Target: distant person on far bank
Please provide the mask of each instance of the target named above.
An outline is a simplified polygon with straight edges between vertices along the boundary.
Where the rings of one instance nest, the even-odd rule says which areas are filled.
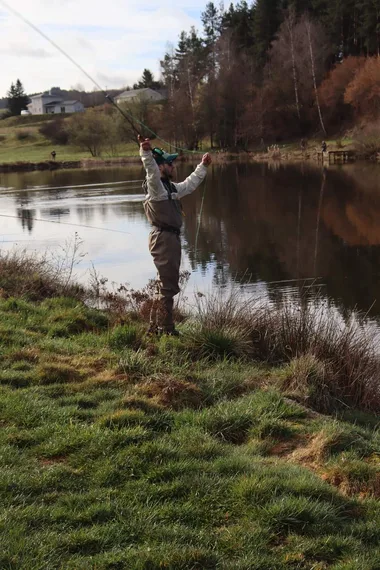
[[[159,148],[152,148],[149,140],[139,136],[138,141],[140,145],[140,156],[147,175],[143,185],[146,195],[144,206],[145,213],[152,227],[149,237],[149,249],[158,273],[158,297],[153,303],[150,316],[150,324],[148,332],[152,334],[163,334],[179,336],[174,324],[173,314],[174,296],[180,292],[179,279],[181,256],[181,250],[180,231],[183,219],[183,214],[180,202],[181,198],[193,192],[199,186],[206,176],[207,168],[211,163],[211,156],[207,153],[203,155],[201,162],[192,173],[182,182],[172,182],[175,175],[175,167],[174,162],[179,154],[169,154]]]
[[[327,145],[325,141],[323,141],[321,147],[322,152],[326,152],[327,150]]]
[[[54,150],[51,152],[51,156],[54,161],[56,158],[56,151]]]

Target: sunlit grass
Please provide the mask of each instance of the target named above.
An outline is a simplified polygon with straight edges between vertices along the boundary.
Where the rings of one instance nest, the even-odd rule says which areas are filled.
[[[51,153],[53,149],[56,151],[56,161],[79,161],[83,159],[92,159],[91,155],[89,151],[77,148],[71,145],[58,145],[52,143],[39,133],[39,129],[45,120],[51,120],[51,117],[41,116],[28,116],[24,117],[13,117],[0,121],[0,163],[15,162],[38,162],[51,160]],[[138,155],[138,148],[136,144],[132,143],[120,144],[112,156],[106,149],[100,158],[106,159]],[[21,142],[18,138],[18,133],[27,133],[28,137]]]

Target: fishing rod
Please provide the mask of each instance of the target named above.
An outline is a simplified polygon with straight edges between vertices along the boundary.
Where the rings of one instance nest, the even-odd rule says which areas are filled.
[[[32,188],[26,188],[18,189],[17,192],[24,191],[29,191],[34,190],[38,191],[43,190],[43,191],[48,190],[74,189],[87,188],[100,188],[106,186],[115,186],[123,184],[136,184],[141,183],[144,181],[142,180],[135,180],[112,182],[101,183],[85,184],[79,185],[59,186],[55,187],[43,186],[36,186]],[[14,189],[10,187],[9,191],[13,191]]]
[[[0,0],[0,3],[10,12],[30,27],[52,45],[86,76],[97,88],[105,97],[122,115],[129,123],[136,137],[136,139],[132,139],[137,143],[137,136],[141,133],[136,129],[134,122],[134,117],[130,114],[124,111],[114,100],[82,66],[78,63],[65,51],[55,42],[34,24],[15,9],[8,4],[5,0]]]
[[[194,153],[197,151],[192,151],[173,145],[160,137],[151,129],[131,113],[121,108],[115,101],[99,84],[89,73],[52,39],[18,11],[12,7],[4,0],[0,0],[0,4],[4,6],[6,9],[23,22],[30,27],[47,41],[54,47],[76,67],[90,80],[105,97],[121,114],[128,122],[131,127],[136,138],[132,140],[139,145],[138,138],[141,134],[134,124],[137,123],[147,131],[154,136],[152,137],[160,140],[167,145],[171,146],[180,151],[190,153]]]
[[[190,154],[195,154],[196,152],[176,146],[158,136],[156,133],[131,113],[121,108],[114,100],[99,84],[88,72],[54,41],[34,24],[15,9],[8,4],[5,0],[0,0],[0,5],[2,5],[11,13],[31,28],[53,46],[90,80],[105,97],[121,114],[127,121],[131,127],[135,137],[134,141],[140,146],[138,139],[141,134],[134,124],[137,123],[147,131],[153,135],[153,138],[160,140],[166,145],[171,146],[177,150],[183,152]],[[202,201],[200,214],[198,222],[197,235],[197,239],[199,233],[202,214],[205,191],[204,190]]]

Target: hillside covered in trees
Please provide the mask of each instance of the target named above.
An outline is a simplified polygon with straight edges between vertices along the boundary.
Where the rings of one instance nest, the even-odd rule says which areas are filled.
[[[257,0],[252,4],[243,1],[224,10],[209,2],[202,14],[203,34],[194,29],[182,32],[177,45],[168,49],[161,62],[162,76],[169,94],[168,107],[161,122],[160,131],[169,139],[181,142],[190,148],[196,148],[203,137],[210,137],[212,143],[223,148],[247,148],[253,144],[264,144],[300,137],[337,133],[364,122],[367,115],[373,120],[380,106],[380,59],[380,0]]]
[[[123,119],[115,121],[116,110],[109,106],[104,106],[108,119],[107,136],[117,144],[136,139],[135,132],[143,130],[143,135],[152,136],[152,131],[177,146],[192,149],[209,147],[234,150],[265,149],[268,145],[313,138],[341,138],[346,135],[373,151],[379,150],[380,130],[377,121],[380,105],[380,0],[256,0],[250,4],[244,0],[227,8],[209,2],[201,15],[203,29],[182,31],[177,44],[168,47],[160,62],[161,77],[157,81],[150,70],[144,69],[141,79],[133,86],[134,90],[145,87],[162,90],[167,96],[165,103],[153,104],[143,101],[130,103],[125,109],[138,120],[132,125]],[[69,91],[53,88],[58,95],[81,100],[85,107],[103,107],[104,93],[97,91],[87,93],[79,87]],[[121,89],[109,93],[115,97]],[[149,127],[145,132],[142,123]]]

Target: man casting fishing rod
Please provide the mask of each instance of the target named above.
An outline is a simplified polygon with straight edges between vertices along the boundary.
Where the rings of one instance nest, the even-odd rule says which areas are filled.
[[[149,236],[149,249],[158,272],[158,299],[154,301],[151,312],[149,331],[153,333],[161,333],[178,336],[178,332],[175,328],[173,317],[173,297],[179,293],[179,277],[181,256],[180,229],[182,225],[183,217],[180,199],[191,193],[199,186],[206,176],[207,168],[212,162],[211,156],[207,153],[202,157],[202,161],[191,175],[182,182],[178,183],[172,183],[175,170],[174,162],[179,154],[169,154],[158,148],[152,148],[149,140],[139,136],[140,154],[146,174],[143,186],[147,195],[144,205],[146,216],[153,227]]]

